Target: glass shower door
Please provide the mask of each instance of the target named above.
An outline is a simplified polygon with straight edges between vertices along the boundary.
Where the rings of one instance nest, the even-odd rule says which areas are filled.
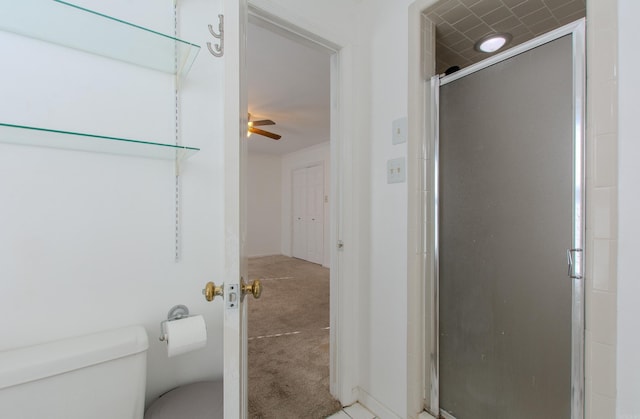
[[[459,419],[567,419],[571,417],[572,363],[572,281],[567,275],[567,249],[572,249],[574,178],[574,109],[572,53],[572,36],[566,36],[446,84],[440,88],[439,161],[439,402],[443,416]]]

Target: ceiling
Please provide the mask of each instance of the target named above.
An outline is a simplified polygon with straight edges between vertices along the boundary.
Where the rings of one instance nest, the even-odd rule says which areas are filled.
[[[269,119],[275,121],[276,125],[258,127],[283,136],[280,140],[273,140],[253,133],[249,139],[249,152],[282,155],[330,140],[330,55],[328,51],[294,40],[294,36],[283,36],[251,22],[248,26],[247,40],[248,106],[252,120]]]
[[[491,33],[500,32],[510,33],[513,37],[509,47],[515,46],[585,16],[585,0],[442,0],[427,11],[426,15],[436,26],[436,72],[442,73],[451,66],[467,67],[492,55],[474,51],[474,43],[483,36]]]
[[[277,141],[254,134],[249,139],[249,152],[280,155],[289,153],[330,140],[330,51],[299,40],[295,35],[269,29],[258,20],[253,19],[248,26],[247,59],[249,110],[253,120],[272,119],[277,125],[259,127],[283,136]],[[476,40],[487,34],[495,32],[510,32],[513,37],[510,48],[556,28],[585,16],[585,0],[442,0],[426,12],[427,17],[436,24],[436,45],[437,71],[441,73],[451,66],[466,67],[491,55],[477,52],[472,48]]]

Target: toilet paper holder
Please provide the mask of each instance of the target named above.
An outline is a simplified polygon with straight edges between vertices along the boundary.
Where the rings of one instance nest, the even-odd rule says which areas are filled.
[[[170,321],[179,320],[185,318],[190,317],[188,307],[184,305],[175,305],[170,309],[168,313],[167,320],[162,321],[160,324],[161,329],[161,333],[159,339],[161,341],[167,340],[167,335],[165,327],[166,323]]]

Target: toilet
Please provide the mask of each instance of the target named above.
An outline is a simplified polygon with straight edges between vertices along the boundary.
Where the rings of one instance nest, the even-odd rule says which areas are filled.
[[[223,419],[223,385],[222,381],[204,381],[184,385],[176,388],[165,393],[150,405],[145,414],[144,419]]]
[[[12,350],[0,352],[0,418],[23,419],[45,418],[52,419],[139,419],[143,417],[145,402],[147,335],[143,327],[135,326]]]
[[[22,348],[0,352],[0,418],[23,419],[115,419],[161,419],[179,419],[222,418],[222,382],[209,381],[185,385],[165,393],[152,403],[144,415],[148,340],[145,329],[139,325]]]

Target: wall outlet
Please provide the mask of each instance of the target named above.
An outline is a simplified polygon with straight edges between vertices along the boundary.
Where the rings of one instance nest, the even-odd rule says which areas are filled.
[[[395,120],[392,123],[392,144],[399,144],[407,142],[408,132],[408,121],[407,117],[403,117]]]
[[[402,183],[406,181],[406,168],[405,157],[400,157],[402,158],[391,159],[387,161],[387,184],[398,183]]]

